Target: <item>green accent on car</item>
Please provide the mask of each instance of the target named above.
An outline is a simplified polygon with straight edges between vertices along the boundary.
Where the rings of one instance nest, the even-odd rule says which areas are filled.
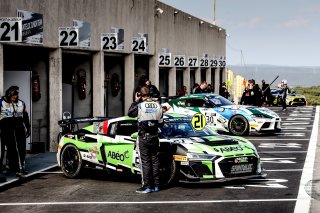
[[[202,164],[207,166],[211,172],[213,174],[214,174],[214,172],[212,166],[212,161],[202,161]],[[203,178],[206,178],[205,176],[209,176],[211,177],[206,177],[209,178],[213,178],[213,175],[207,175],[203,175]]]

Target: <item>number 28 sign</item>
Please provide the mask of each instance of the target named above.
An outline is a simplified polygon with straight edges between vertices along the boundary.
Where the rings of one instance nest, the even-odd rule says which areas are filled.
[[[20,17],[0,17],[0,42],[21,42],[22,40],[22,18]]]
[[[76,27],[59,27],[59,46],[62,47],[75,47],[79,46],[79,29]]]

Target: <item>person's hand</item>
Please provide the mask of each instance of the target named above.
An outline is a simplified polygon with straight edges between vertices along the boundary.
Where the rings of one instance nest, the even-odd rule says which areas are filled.
[[[140,92],[136,92],[135,97],[135,101],[138,102],[139,102],[139,101],[141,97],[141,93]]]
[[[31,128],[29,127],[28,126],[26,133],[26,138],[28,138],[30,136],[31,132]]]

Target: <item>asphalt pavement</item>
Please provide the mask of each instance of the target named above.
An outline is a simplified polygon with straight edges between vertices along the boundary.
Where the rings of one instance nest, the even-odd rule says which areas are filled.
[[[41,173],[58,166],[56,159],[56,152],[44,152],[46,153],[31,154],[27,154],[26,161],[26,169],[28,172],[24,181],[32,180],[32,176],[41,175]],[[313,213],[319,212],[320,206],[320,170],[318,169],[320,166],[320,126],[318,123],[318,131],[316,145],[314,167],[313,174],[313,178],[305,188],[308,194],[312,198],[311,201],[310,212]],[[3,194],[7,188],[15,187],[17,185],[15,183],[21,180],[14,175],[11,173],[5,174],[7,181],[0,184],[0,190]]]

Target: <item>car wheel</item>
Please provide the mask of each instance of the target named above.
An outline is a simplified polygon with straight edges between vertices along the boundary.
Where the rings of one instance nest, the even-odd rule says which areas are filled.
[[[172,159],[167,161],[162,159],[160,159],[160,177],[161,185],[166,186],[171,184],[175,182],[177,175],[177,166],[176,162]]]
[[[63,174],[69,178],[74,178],[79,176],[82,165],[82,159],[79,151],[73,144],[69,144],[62,150],[61,155],[61,167]]]
[[[242,136],[243,135],[247,135],[249,132],[249,124],[247,120],[247,119],[240,115],[236,115],[232,117],[229,123],[229,131],[234,135]]]

